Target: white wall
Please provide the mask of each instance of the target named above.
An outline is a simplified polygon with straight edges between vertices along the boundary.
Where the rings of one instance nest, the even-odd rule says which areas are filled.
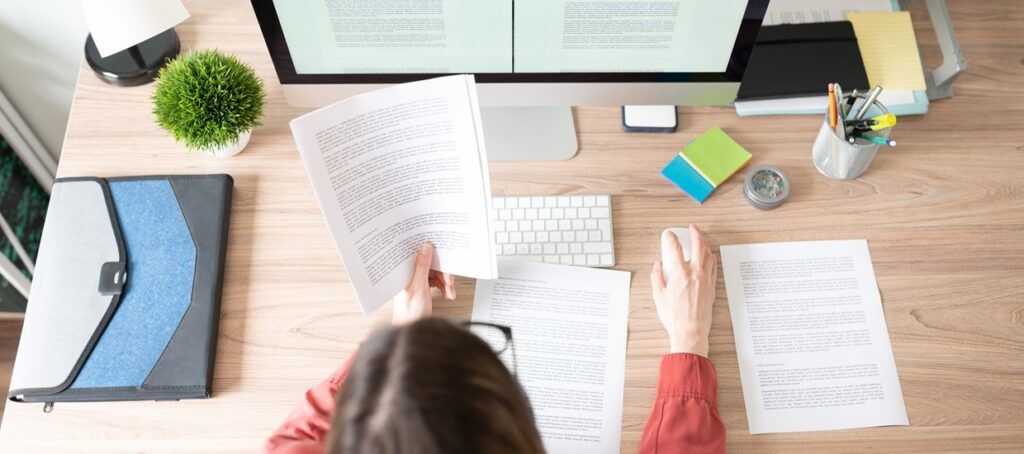
[[[0,0],[0,87],[51,154],[58,158],[62,145],[77,75],[83,56],[84,44],[87,32],[79,0]]]

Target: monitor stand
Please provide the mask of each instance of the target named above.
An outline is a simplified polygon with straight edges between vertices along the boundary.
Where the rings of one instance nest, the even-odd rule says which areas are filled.
[[[489,161],[545,161],[566,160],[571,158],[578,152],[578,145],[571,107],[567,106],[545,106],[541,107],[480,107],[487,153]]]

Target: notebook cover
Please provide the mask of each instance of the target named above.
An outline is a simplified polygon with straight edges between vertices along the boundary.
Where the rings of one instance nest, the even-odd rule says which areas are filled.
[[[767,99],[814,95],[820,95],[826,91],[828,83],[837,82],[848,92],[854,89],[865,91],[870,88],[863,61],[852,25],[848,21],[800,24],[792,24],[761,27],[757,41],[752,53],[737,95],[737,100]]]
[[[685,147],[679,154],[697,172],[714,187],[718,186],[746,164],[752,155],[718,127],[713,127]]]
[[[15,401],[86,401],[175,399],[209,397],[211,390],[225,252],[233,180],[227,175],[194,175],[115,178],[104,181],[109,191],[113,215],[124,243],[127,259],[127,277],[115,311],[99,330],[103,333],[89,345],[85,361],[62,390],[13,390],[9,396]],[[57,187],[68,184],[69,180],[58,180]]]
[[[662,175],[693,199],[700,204],[708,198],[715,188],[709,183],[697,172],[678,154],[676,154],[670,162],[661,171]]]

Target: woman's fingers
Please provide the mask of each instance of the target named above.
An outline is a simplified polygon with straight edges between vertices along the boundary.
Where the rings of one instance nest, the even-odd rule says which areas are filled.
[[[701,271],[704,267],[704,260],[705,256],[708,251],[706,243],[702,234],[695,224],[689,224],[689,231],[691,238],[691,258],[690,265],[696,271]]]
[[[412,286],[426,284],[429,286],[430,268],[433,256],[433,246],[429,243],[422,244],[416,257],[413,276],[410,285]]]
[[[666,285],[664,278],[662,266],[660,261],[655,261],[653,265],[650,278],[652,290],[656,293],[662,292]]]

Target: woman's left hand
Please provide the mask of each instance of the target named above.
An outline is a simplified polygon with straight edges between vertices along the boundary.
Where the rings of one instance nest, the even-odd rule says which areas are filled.
[[[414,267],[413,277],[407,286],[397,295],[392,299],[393,305],[393,324],[398,325],[412,322],[421,318],[430,317],[432,310],[432,294],[431,288],[438,288],[445,299],[454,300],[456,296],[453,275],[430,270],[434,252],[433,246],[428,243],[424,243],[417,254]]]

